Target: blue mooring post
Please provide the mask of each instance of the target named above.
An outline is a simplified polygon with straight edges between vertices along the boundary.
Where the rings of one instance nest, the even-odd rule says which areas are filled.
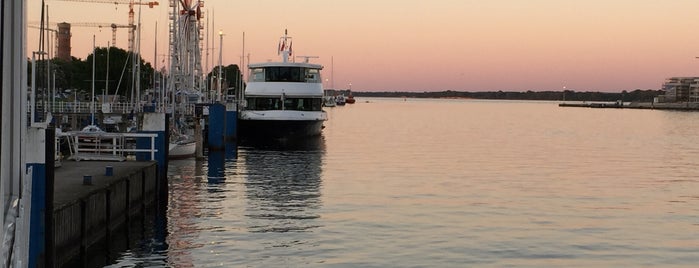
[[[226,108],[225,121],[226,119],[225,126],[225,141],[229,142],[237,140],[237,123],[238,115],[237,108],[235,103],[227,103]]]
[[[48,193],[49,190],[53,191],[52,179],[46,175],[52,175],[53,171],[47,171],[47,161],[53,161],[54,155],[50,154],[53,150],[53,141],[47,142],[48,137],[53,139],[53,135],[49,133],[47,129],[43,127],[29,127],[27,133],[27,156],[26,167],[32,169],[31,186],[31,197],[29,243],[28,267],[38,267],[39,263],[44,263],[41,259],[46,253],[46,235],[47,229],[45,220],[47,207],[47,198],[51,198],[52,203],[52,193]],[[47,189],[47,184],[52,188]],[[49,165],[53,168],[53,162]],[[52,205],[48,207],[52,210]],[[50,150],[46,149],[50,146]]]
[[[155,146],[157,150],[155,154],[155,159],[151,159],[158,162],[158,179],[163,179],[166,177],[168,164],[167,159],[169,146],[168,137],[169,139],[168,131],[169,127],[168,120],[168,116],[164,113],[143,113],[143,119],[142,130],[138,133],[152,133],[157,134],[155,141]],[[135,146],[139,149],[149,149],[151,145],[150,138],[138,138]],[[150,153],[136,153],[136,161],[146,161],[151,160]]]
[[[209,108],[208,145],[210,150],[224,150],[224,136],[226,115],[225,106],[219,103],[213,103]]]

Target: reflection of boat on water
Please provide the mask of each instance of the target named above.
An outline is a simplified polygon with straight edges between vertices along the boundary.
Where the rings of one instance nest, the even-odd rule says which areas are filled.
[[[322,165],[324,153],[324,139],[320,137],[312,137],[301,142],[297,140],[287,142],[248,144],[241,144],[238,162],[244,164],[246,205],[245,212],[249,232],[278,233],[301,232],[309,232],[320,226],[317,220],[320,216],[321,198]],[[288,240],[277,237],[274,242],[282,244]]]
[[[322,80],[320,76],[322,65],[308,63],[309,56],[303,63],[289,62],[289,56],[291,56],[291,37],[287,36],[285,31],[285,35],[281,38],[279,50],[283,57],[283,62],[273,62],[249,64],[250,75],[245,91],[246,106],[241,110],[239,116],[239,135],[241,139],[252,138],[260,138],[301,137],[319,135],[323,126],[323,122],[327,120],[327,115],[322,109],[323,97]]]
[[[269,141],[267,140],[260,140],[252,139],[241,141],[239,146],[243,148],[252,148],[256,150],[264,150],[287,151],[320,151],[325,149],[325,141],[323,136],[314,136],[310,137],[291,139],[277,139]]]

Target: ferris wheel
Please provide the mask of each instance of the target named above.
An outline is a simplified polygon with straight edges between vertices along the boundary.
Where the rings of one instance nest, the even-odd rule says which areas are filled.
[[[170,16],[171,21],[170,30],[171,80],[170,87],[173,92],[201,93],[203,86],[201,56],[201,42],[202,38],[201,31],[203,29],[201,8],[205,5],[203,0],[170,0],[170,6],[172,9]]]

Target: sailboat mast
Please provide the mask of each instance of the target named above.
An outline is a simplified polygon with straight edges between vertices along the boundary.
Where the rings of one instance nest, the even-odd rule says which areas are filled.
[[[155,23],[154,34],[155,38],[154,45],[154,68],[152,81],[154,86],[153,85],[154,95],[156,91],[157,90],[159,96],[158,101],[158,106],[159,110],[162,106],[163,100],[163,95],[162,84],[160,84],[157,77],[158,70],[157,47],[158,49],[157,42],[157,36],[158,38],[157,31],[158,27],[157,26],[157,20]],[[156,90],[155,85],[156,84],[158,84],[158,88]]]
[[[140,61],[141,57],[140,55],[141,33],[141,13],[142,5],[139,5],[139,15],[138,20],[137,45],[136,49],[138,57],[135,58],[136,62],[137,73],[136,80],[136,93],[137,97],[138,111],[141,111],[140,102],[141,104],[140,88],[141,80],[140,82],[141,66]]]
[[[209,62],[209,38],[208,38],[210,33],[209,22],[209,18],[210,17],[206,16],[206,31],[205,38],[206,42],[205,53],[205,63],[204,70],[205,78],[208,78]],[[210,98],[210,83],[208,83],[208,79],[205,79],[205,83],[204,88],[206,92],[205,96],[207,97],[206,101],[208,102]],[[207,9],[207,13],[208,15],[208,11]]]
[[[105,85],[105,89],[103,90],[103,94],[102,103],[106,103],[108,93],[109,73],[109,62],[110,44],[108,40],[106,50],[107,50],[106,59],[106,70]]]
[[[93,35],[93,46],[92,73],[91,94],[91,119],[92,125],[95,125],[95,109],[94,105],[95,91],[95,60],[96,56],[95,39],[95,35]]]

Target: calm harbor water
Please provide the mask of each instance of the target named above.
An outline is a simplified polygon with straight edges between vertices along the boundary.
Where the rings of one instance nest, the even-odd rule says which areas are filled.
[[[554,102],[388,99],[358,99],[356,104],[328,109],[329,118],[322,137],[299,144],[241,144],[238,148],[212,155],[205,161],[184,160],[171,162],[169,206],[165,223],[148,232],[166,234],[148,236],[137,246],[120,253],[112,267],[500,267],[504,266],[613,267],[691,267],[699,262],[699,113],[643,110],[560,108]]]

